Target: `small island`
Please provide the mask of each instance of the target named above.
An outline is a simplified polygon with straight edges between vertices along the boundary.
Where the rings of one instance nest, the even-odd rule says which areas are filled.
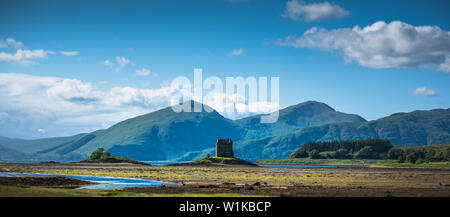
[[[81,163],[128,163],[146,165],[150,165],[145,163],[128,158],[124,157],[111,155],[111,153],[109,152],[105,152],[104,148],[98,148],[98,149],[91,153],[89,159],[81,161]]]
[[[211,157],[209,153],[206,157],[196,161],[188,163],[178,164],[170,164],[167,166],[225,166],[243,166],[258,167],[258,165],[234,157],[233,144],[232,139],[221,139],[219,138],[216,143],[216,157]]]

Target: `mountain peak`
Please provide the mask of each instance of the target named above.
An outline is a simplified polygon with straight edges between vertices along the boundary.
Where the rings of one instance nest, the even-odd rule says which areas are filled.
[[[217,112],[214,109],[207,105],[193,100],[189,100],[182,103],[180,103],[177,105],[174,106],[180,106],[189,105],[190,103],[191,108],[191,112],[196,111],[194,110],[197,106],[197,108],[202,108],[202,111],[200,112]]]
[[[297,109],[301,108],[306,109],[306,108],[311,109],[323,111],[324,110],[335,111],[335,109],[324,103],[316,101],[307,101],[305,102],[290,106],[282,110],[290,110]]]

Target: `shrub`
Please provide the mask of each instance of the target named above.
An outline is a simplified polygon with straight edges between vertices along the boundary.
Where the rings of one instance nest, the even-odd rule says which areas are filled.
[[[416,164],[421,164],[426,162],[421,158],[419,158],[416,162]]]
[[[93,161],[98,160],[107,160],[111,158],[111,156],[110,152],[104,152],[104,148],[98,148],[98,149],[91,153],[89,160],[95,160]]]
[[[406,161],[410,163],[416,163],[418,159],[419,161],[420,157],[420,153],[416,151],[414,152],[413,152],[407,155],[406,157]]]
[[[298,149],[290,155],[289,156],[288,158],[304,158],[308,157],[308,153],[303,149],[301,148],[299,149]]]
[[[389,150],[387,154],[389,159],[399,159],[399,157],[404,155],[405,154],[403,150],[401,149],[395,148],[393,148]]]
[[[98,149],[91,153],[90,158],[88,159],[93,160],[97,160],[101,158],[103,154],[104,150],[104,148],[98,148]]]
[[[359,159],[376,159],[378,158],[378,154],[373,150],[371,146],[366,146],[357,152],[354,156],[354,158]]]
[[[309,158],[314,159],[320,159],[321,157],[319,153],[319,151],[314,149],[315,150],[313,150],[308,153],[309,157]]]
[[[346,159],[351,158],[351,155],[350,155],[348,150],[346,149],[340,148],[342,149],[337,150],[335,153],[335,158],[338,159]]]

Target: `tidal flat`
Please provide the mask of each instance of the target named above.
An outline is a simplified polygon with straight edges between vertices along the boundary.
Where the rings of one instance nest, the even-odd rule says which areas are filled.
[[[282,196],[301,197],[418,197],[422,196],[439,197],[450,197],[450,168],[409,168],[378,166],[339,167],[317,168],[279,168],[257,167],[219,167],[197,166],[151,166],[123,163],[0,163],[0,172],[37,173],[41,174],[101,176],[146,179],[180,184],[178,185],[165,185],[157,187],[144,187],[117,189],[112,190],[104,189],[63,189],[56,186],[18,184],[0,184],[0,196],[117,196],[121,197],[136,196],[265,196],[278,197]]]

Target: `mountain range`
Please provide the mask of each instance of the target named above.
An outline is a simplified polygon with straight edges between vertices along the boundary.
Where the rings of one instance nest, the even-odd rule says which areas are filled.
[[[122,121],[107,129],[65,137],[48,138],[31,140],[16,139],[0,137],[0,160],[7,161],[77,161],[86,159],[91,152],[101,147],[115,155],[128,157],[139,160],[194,160],[203,157],[208,153],[214,155],[214,149],[216,138],[233,138],[235,155],[240,158],[247,160],[254,160],[264,158],[284,158],[308,141],[344,140],[374,138],[388,138],[393,145],[424,145],[450,143],[450,109],[437,109],[426,111],[416,111],[408,113],[398,113],[373,121],[367,121],[358,115],[339,112],[324,103],[308,101],[279,110],[279,120],[272,124],[263,124],[259,122],[260,114],[237,120],[231,120],[224,117],[217,112],[204,105],[202,112],[174,112],[171,107]],[[189,101],[190,106],[194,107],[197,102]]]

